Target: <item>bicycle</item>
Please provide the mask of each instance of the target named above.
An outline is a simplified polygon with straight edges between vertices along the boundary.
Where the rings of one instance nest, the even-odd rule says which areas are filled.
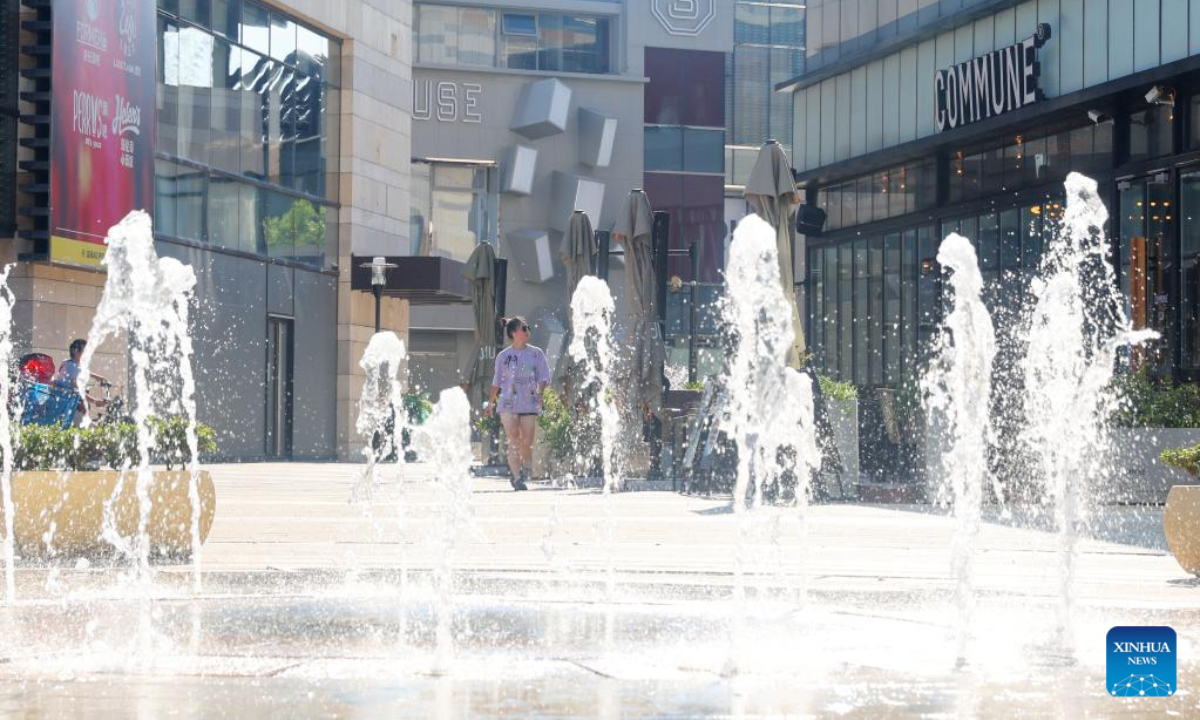
[[[109,424],[132,423],[134,419],[126,412],[124,396],[114,395],[112,382],[100,381],[98,384],[102,392],[103,412],[93,423],[98,424]]]

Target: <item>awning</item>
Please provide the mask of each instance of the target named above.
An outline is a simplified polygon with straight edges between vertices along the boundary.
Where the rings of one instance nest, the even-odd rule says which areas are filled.
[[[387,271],[383,295],[409,300],[415,304],[471,303],[469,284],[462,276],[464,263],[441,257],[407,256],[386,256],[386,261],[397,266]],[[372,292],[370,268],[361,266],[371,262],[372,257],[352,256],[351,289]]]

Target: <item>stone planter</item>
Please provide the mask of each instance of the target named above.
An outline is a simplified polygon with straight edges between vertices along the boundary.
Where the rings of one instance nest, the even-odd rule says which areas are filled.
[[[70,555],[83,555],[106,551],[112,546],[101,538],[104,527],[105,505],[113,495],[122,474],[116,471],[58,472],[27,471],[14,473],[11,485],[15,509],[14,536],[16,548],[24,556],[43,556],[48,553],[47,538],[55,552]],[[154,471],[150,491],[151,509],[148,525],[152,553],[161,556],[185,556],[190,553],[192,510],[189,498],[189,474],[185,471]],[[139,507],[136,494],[136,472],[126,472],[121,492],[113,504],[116,531],[125,539],[136,536],[139,520]],[[200,541],[205,542],[215,515],[215,489],[209,472],[201,471],[199,487],[201,506],[199,521]]]
[[[1113,449],[1112,475],[1107,486],[1096,489],[1097,500],[1105,503],[1162,504],[1174,485],[1186,485],[1193,481],[1186,472],[1165,466],[1159,457],[1162,451],[1169,448],[1188,447],[1200,444],[1200,428],[1121,428],[1111,430],[1111,445]]]
[[[1185,571],[1194,575],[1200,575],[1200,485],[1176,485],[1169,490],[1164,513],[1164,532],[1170,552]]]

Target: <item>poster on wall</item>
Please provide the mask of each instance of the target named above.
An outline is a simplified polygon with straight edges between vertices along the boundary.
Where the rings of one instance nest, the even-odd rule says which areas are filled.
[[[106,232],[133,209],[153,210],[154,197],[156,0],[55,0],[53,6],[53,95],[51,129],[50,257],[51,261],[96,267],[104,259]]]

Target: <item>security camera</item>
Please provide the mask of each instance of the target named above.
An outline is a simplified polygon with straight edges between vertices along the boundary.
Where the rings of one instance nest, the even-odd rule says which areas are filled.
[[[1088,118],[1096,125],[1104,125],[1113,123],[1113,119],[1110,115],[1098,110],[1088,110]]]
[[[1155,85],[1144,95],[1148,104],[1155,105],[1173,105],[1175,101],[1175,91],[1171,88]]]

